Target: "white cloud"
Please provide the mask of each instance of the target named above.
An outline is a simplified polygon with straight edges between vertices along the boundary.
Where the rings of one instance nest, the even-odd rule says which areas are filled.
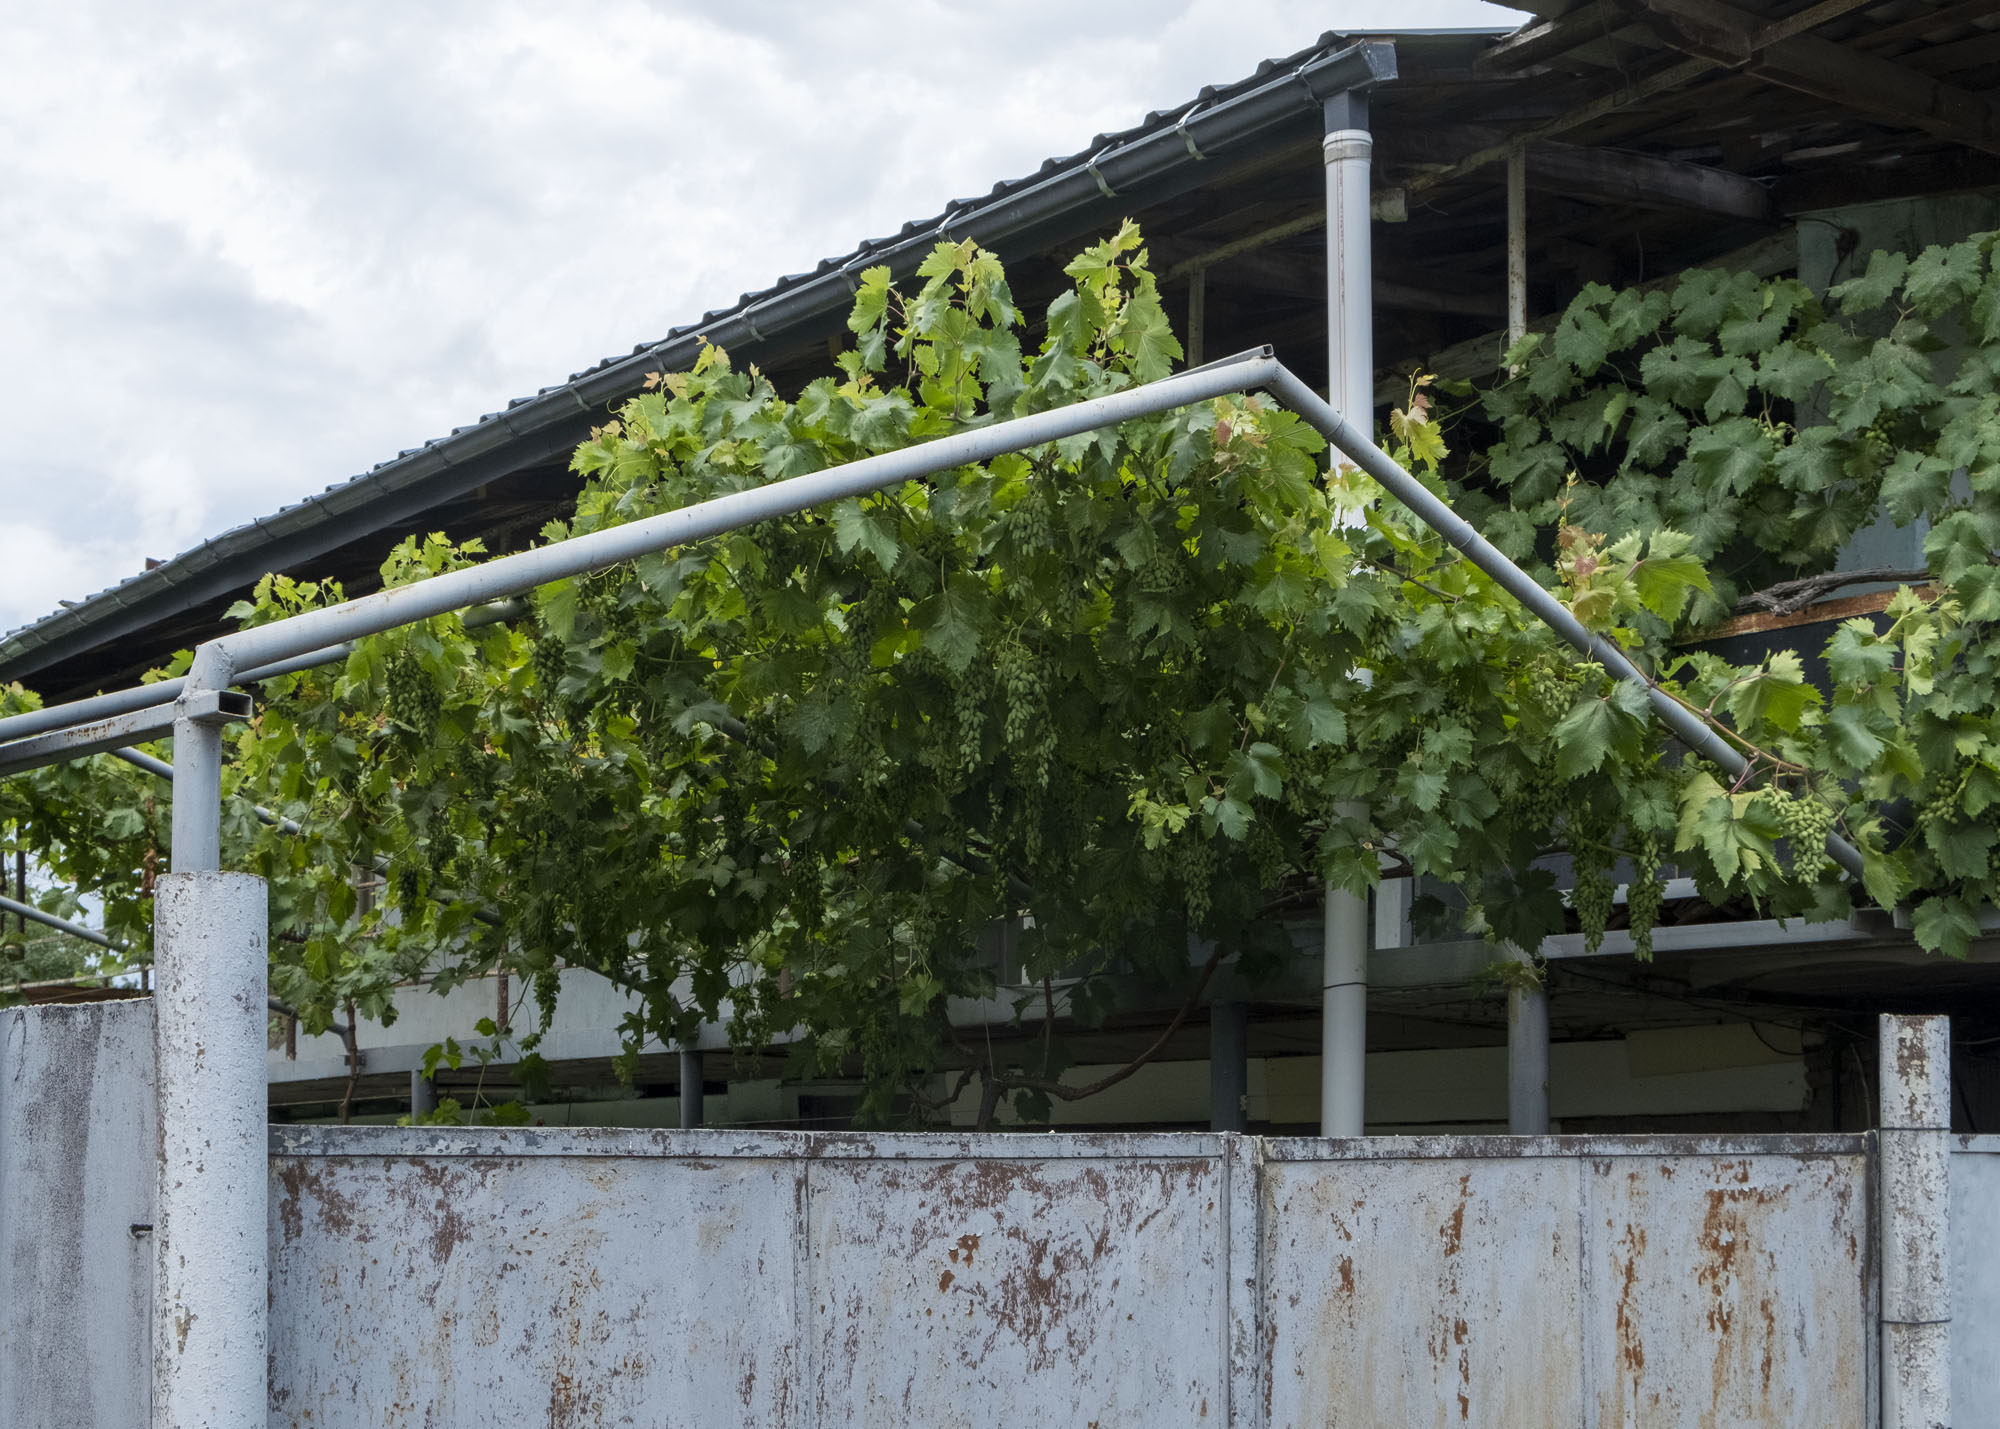
[[[1012,176],[1314,40],[1322,28],[1510,23],[1517,16],[1470,0],[1375,0],[1302,9],[1279,0],[1146,0],[965,6],[910,0],[861,7],[763,0],[716,8],[674,4],[358,3],[341,7],[87,0],[15,18],[0,59],[0,391],[0,630],[41,616],[227,527],[266,513],[796,270]]]

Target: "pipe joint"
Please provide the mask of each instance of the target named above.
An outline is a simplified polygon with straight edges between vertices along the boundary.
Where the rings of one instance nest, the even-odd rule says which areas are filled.
[[[1330,166],[1338,162],[1349,161],[1371,161],[1373,142],[1371,131],[1359,129],[1341,129],[1326,134],[1321,144],[1325,163]]]

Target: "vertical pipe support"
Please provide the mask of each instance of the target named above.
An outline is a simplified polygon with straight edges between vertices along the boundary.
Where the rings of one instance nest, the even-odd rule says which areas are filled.
[[[435,1111],[437,1106],[437,1097],[434,1079],[419,1067],[412,1070],[410,1076],[410,1087],[411,1117],[414,1122]]]
[[[1929,1429],[1951,1423],[1950,1108],[1951,1103],[1949,1018],[1942,1016],[1883,1016],[1879,1020],[1880,1127],[1878,1134],[1880,1172],[1882,1429]]]
[[[1346,91],[1326,99],[1323,146],[1327,213],[1327,326],[1330,404],[1359,430],[1371,433],[1374,389],[1372,310],[1371,194],[1372,141],[1366,91]],[[1323,890],[1321,1133],[1328,1136],[1360,1136],[1364,1129],[1368,931],[1369,915],[1366,899],[1327,884]],[[1343,819],[1367,820],[1365,804],[1343,803],[1334,812]]]
[[[1510,350],[1522,341],[1527,329],[1527,249],[1526,148],[1518,145],[1508,152],[1506,163],[1506,211],[1507,345]]]
[[[1247,1008],[1244,1002],[1233,1000],[1212,1002],[1210,1009],[1210,1075],[1209,1082],[1211,1130],[1219,1132],[1243,1132],[1247,1126]]]
[[[1200,366],[1204,362],[1206,269],[1197,265],[1189,275],[1187,334],[1185,361],[1190,368]]]
[[[222,725],[230,720],[225,696],[233,673],[228,656],[211,644],[198,649],[176,706],[170,873],[159,879],[155,902],[155,1049],[159,1147],[154,1241],[152,1417],[156,1429],[261,1429],[267,1420],[268,1246],[267,1018],[268,1014],[267,892],[262,878],[220,871]]]
[[[1549,1008],[1546,988],[1535,968],[1533,959],[1521,950],[1510,946],[1505,951],[1518,970],[1509,980],[1507,997],[1508,1105],[1509,1134],[1516,1135],[1545,1135],[1549,1130]]]
[[[679,1100],[680,1104],[680,1128],[695,1129],[705,1125],[705,1116],[702,1059],[700,1051],[683,1047],[679,1054],[680,1080]]]

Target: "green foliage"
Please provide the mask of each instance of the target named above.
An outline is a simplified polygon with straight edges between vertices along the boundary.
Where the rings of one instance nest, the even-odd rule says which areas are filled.
[[[1925,523],[1929,585],[1897,595],[1880,620],[1848,620],[1822,651],[1833,679],[1830,699],[1806,682],[1800,651],[1777,650],[1757,669],[1734,669],[1708,656],[1663,657],[1656,668],[1692,705],[1725,724],[1757,770],[1739,785],[1693,768],[1680,773],[1675,849],[1695,864],[1710,898],[1742,892],[1782,913],[1831,915],[1847,903],[1817,847],[1828,829],[1839,828],[1867,855],[1866,895],[1886,905],[1913,900],[1918,939],[1933,950],[1962,955],[1997,887],[1988,809],[2000,790],[2000,748],[1990,735],[2000,701],[1991,628],[2000,611],[2000,273],[1993,265],[1994,233],[1908,256],[1878,253],[1822,302],[1799,282],[1698,270],[1667,291],[1584,290],[1516,376],[1480,394],[1463,423],[1487,425],[1497,439],[1458,471],[1462,508],[1515,557],[1567,576],[1573,548],[1618,550],[1676,532],[1673,560],[1696,560],[1710,572],[1688,614],[1652,600],[1630,622],[1646,646],[1729,613],[1742,591],[1826,570],[1853,534],[1885,511],[1897,524]],[[1609,717],[1572,714],[1571,768],[1609,748]],[[1605,613],[1601,599],[1576,611],[1588,624]]]
[[[1323,879],[1365,890],[1388,868],[1456,883],[1470,927],[1531,951],[1573,919],[1601,939],[1621,875],[1633,937],[1647,947],[1669,850],[1714,902],[1742,896],[1781,916],[1839,916],[1853,897],[1812,844],[1835,825],[1868,851],[1867,897],[1914,900],[1926,944],[1961,951],[1992,880],[1991,806],[2000,801],[1993,649],[1993,373],[1982,337],[1939,387],[1931,328],[1998,309],[1984,243],[1867,277],[1842,300],[1906,305],[1872,336],[1794,284],[1696,273],[1670,294],[1590,290],[1454,432],[1490,422],[1496,437],[1456,463],[1422,380],[1388,427],[1394,456],[1456,499],[1570,606],[1753,757],[1753,778],[1733,782],[1667,747],[1645,695],[1576,655],[1292,417],[1258,398],[1229,398],[957,470],[543,588],[528,620],[469,631],[452,615],[359,642],[345,664],[266,681],[257,720],[232,733],[225,857],[271,880],[273,986],[318,1031],[344,1002],[385,1019],[401,981],[448,987],[498,968],[533,982],[546,1031],[564,966],[593,969],[634,993],[627,1049],[721,1019],[750,1047],[792,1032],[798,1070],[863,1078],[866,1118],[935,1112],[933,1069],[967,1059],[1024,1114],[1045,1114],[1068,1058],[1053,1038],[1001,1062],[953,1042],[951,998],[1055,999],[1086,1024],[1110,1010],[1123,975],[1184,987],[1207,946],[1254,978],[1285,954],[1284,916],[1310,908]],[[1128,226],[1069,265],[1067,286],[1030,329],[995,258],[969,243],[938,245],[907,295],[880,269],[862,275],[838,372],[788,399],[711,347],[689,372],[661,374],[576,450],[577,510],[543,534],[555,541],[1163,376],[1179,354],[1136,230]],[[1853,620],[1828,645],[1832,699],[1811,687],[1793,651],[1746,669],[1674,647],[1676,633],[1729,607],[1744,582],[1819,568],[1878,502],[1928,521],[1940,591],[1899,596],[1886,630]],[[163,790],[101,759],[0,784],[0,797],[59,876],[106,893],[121,930],[144,940],[144,870],[164,839]],[[482,553],[437,537],[403,542],[383,570],[392,585],[470,563]],[[271,577],[234,614],[255,623],[340,599],[338,589]],[[998,924],[1022,929],[1020,984],[1003,989],[979,939]],[[302,823],[302,839],[257,823],[252,802]],[[1547,863],[1564,852],[1577,874],[1566,902]],[[1916,811],[1906,831],[1879,810],[1899,799]]]

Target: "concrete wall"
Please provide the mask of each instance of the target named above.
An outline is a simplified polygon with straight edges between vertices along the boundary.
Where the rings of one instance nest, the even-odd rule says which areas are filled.
[[[1866,1422],[1875,1360],[1867,1160],[1863,1138],[1417,1138],[1338,1142],[1183,1135],[906,1136],[297,1128],[277,1133],[273,1162],[273,1424],[474,1422],[1017,1425],[1627,1422],[1661,1424]]]
[[[1953,1423],[1956,1429],[2000,1429],[2000,1333],[2000,1142],[2000,1136],[1957,1136],[1951,1158],[1950,1249],[1952,1308],[1951,1344],[1952,1350]]]
[[[155,1159],[152,1002],[130,1001],[0,1010],[0,1276],[0,1425],[58,1429],[74,1426],[140,1426],[150,1419],[151,1214]]]

